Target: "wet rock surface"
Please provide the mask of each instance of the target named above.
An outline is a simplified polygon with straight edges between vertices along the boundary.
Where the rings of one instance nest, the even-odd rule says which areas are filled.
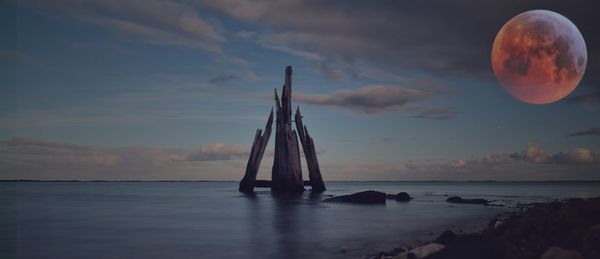
[[[385,204],[387,195],[382,192],[375,191],[369,190],[371,191],[366,191],[355,193],[350,195],[346,195],[338,196],[330,198],[323,200],[326,202],[339,202],[346,203],[369,204]]]
[[[574,258],[596,259],[600,257],[600,197],[588,199],[574,199],[544,203],[537,203],[531,204],[521,211],[513,213],[503,220],[495,219],[491,220],[487,227],[482,232],[457,235],[450,231],[446,231],[433,241],[399,253],[382,253],[380,258],[418,258],[437,259],[456,258],[477,259],[481,258],[516,259],[533,259]],[[432,253],[410,253],[419,247]],[[441,246],[426,246],[431,244],[437,244]]]

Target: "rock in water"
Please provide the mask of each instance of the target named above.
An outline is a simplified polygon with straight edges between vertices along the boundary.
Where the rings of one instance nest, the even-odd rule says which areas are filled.
[[[371,191],[365,191],[356,193],[349,195],[345,195],[334,197],[324,200],[326,202],[343,202],[347,203],[370,204],[386,204],[386,195],[385,193],[369,190]]]
[[[452,203],[467,204],[479,204],[486,205],[490,202],[484,199],[463,199],[462,197],[456,196],[454,196],[449,198],[445,201]]]
[[[540,258],[541,259],[583,259],[583,256],[577,251],[563,249],[559,247],[549,247]]]
[[[407,193],[405,192],[401,192],[397,194],[396,193],[395,199],[398,201],[409,201],[413,198]]]

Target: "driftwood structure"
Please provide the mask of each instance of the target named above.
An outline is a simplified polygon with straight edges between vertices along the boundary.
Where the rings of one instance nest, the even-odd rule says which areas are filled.
[[[326,190],[321,174],[316,154],[314,142],[302,120],[302,116],[298,107],[294,117],[295,121],[292,121],[292,106],[291,102],[292,88],[292,69],[288,65],[285,72],[285,79],[282,92],[281,99],[278,96],[276,88],[274,94],[276,113],[275,147],[271,181],[256,180],[257,173],[265,150],[270,137],[273,118],[273,111],[272,109],[264,131],[258,129],[256,133],[247,165],[244,177],[240,183],[239,190],[243,192],[252,192],[255,187],[270,187],[272,191],[281,192],[303,192],[305,185],[310,185],[313,192],[322,192]],[[309,173],[309,182],[303,180],[300,158],[300,145],[302,146],[305,156]],[[295,122],[296,130],[292,129],[292,122]],[[299,136],[300,143],[298,141]]]

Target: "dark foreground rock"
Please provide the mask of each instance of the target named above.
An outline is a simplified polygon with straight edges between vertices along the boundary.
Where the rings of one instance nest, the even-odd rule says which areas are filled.
[[[468,204],[479,204],[486,205],[490,202],[488,200],[482,199],[463,199],[462,197],[456,196],[452,196],[454,197],[447,198],[447,200],[446,201],[451,203]]]
[[[411,258],[444,259],[456,258],[477,259],[481,258],[502,259],[571,259],[596,259],[600,258],[600,197],[583,200],[579,199],[533,204],[522,212],[513,214],[504,220],[494,219],[489,223],[487,228],[480,232],[460,235],[456,235],[450,231],[446,231],[431,243],[427,243],[411,249],[407,249],[397,253],[390,252],[379,258]]]
[[[380,192],[369,190],[371,191],[366,191],[355,193],[350,195],[346,195],[338,196],[323,200],[326,202],[342,202],[347,203],[370,204],[386,204],[386,193]]]

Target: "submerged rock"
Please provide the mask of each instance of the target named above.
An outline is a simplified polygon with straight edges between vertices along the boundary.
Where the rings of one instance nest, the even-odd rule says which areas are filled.
[[[385,193],[369,190],[371,191],[366,191],[355,193],[350,195],[346,195],[338,196],[323,200],[326,202],[342,202],[347,203],[370,204],[386,204],[386,195]]]
[[[490,202],[488,200],[482,199],[463,199],[462,197],[456,196],[454,196],[449,198],[445,201],[452,203],[467,204],[479,204],[486,205]]]

